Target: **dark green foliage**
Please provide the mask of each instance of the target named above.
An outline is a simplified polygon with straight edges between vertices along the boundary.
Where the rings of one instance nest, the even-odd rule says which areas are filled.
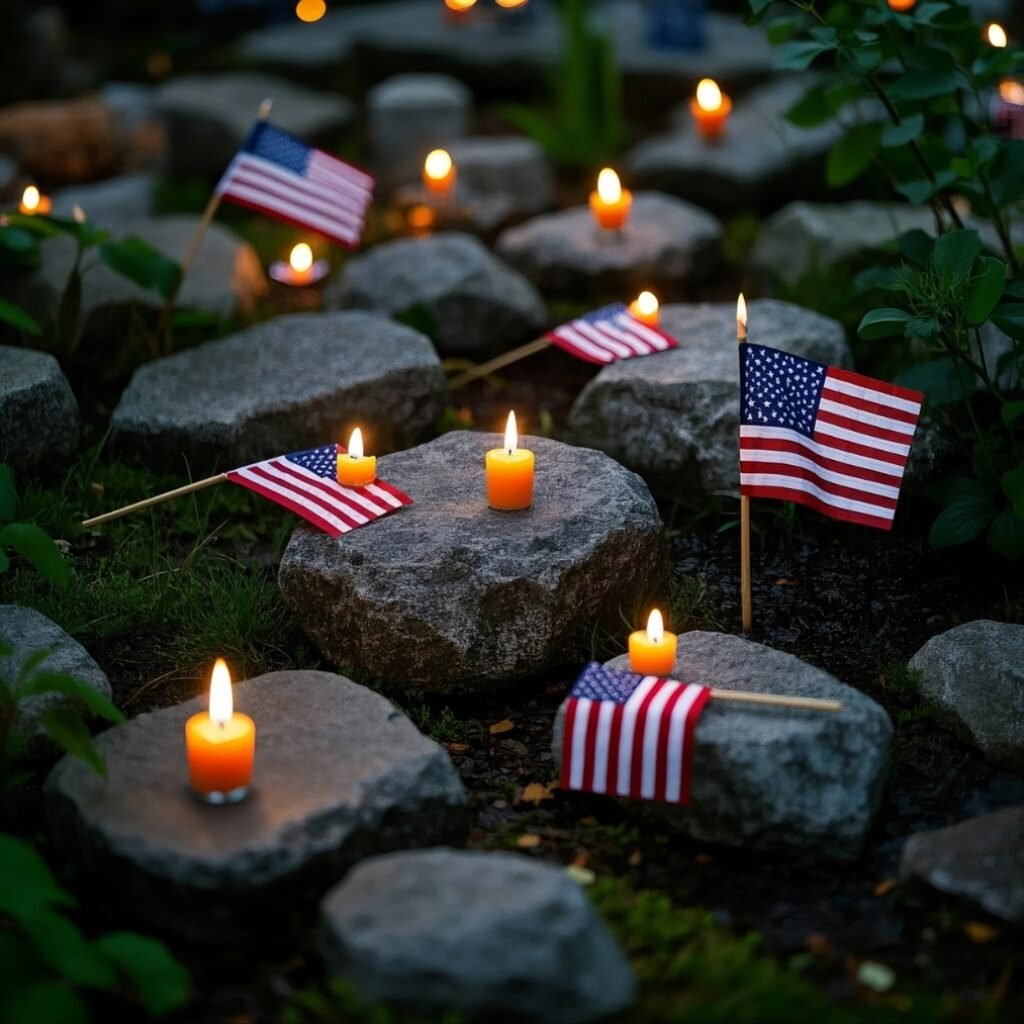
[[[6,572],[11,564],[10,551],[15,553],[34,567],[42,577],[61,586],[66,586],[69,580],[68,567],[59,549],[50,536],[39,526],[32,522],[13,522],[18,513],[18,499],[11,470],[5,465],[0,463],[0,573]]]

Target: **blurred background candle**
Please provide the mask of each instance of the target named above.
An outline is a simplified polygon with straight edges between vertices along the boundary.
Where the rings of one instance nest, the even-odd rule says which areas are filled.
[[[465,22],[468,18],[469,14],[476,4],[478,0],[443,0],[443,9],[446,20],[454,24],[460,24]]]
[[[19,212],[26,215],[49,214],[52,209],[52,202],[50,198],[42,195],[37,187],[33,185],[29,185],[24,189],[21,201],[19,205]]]
[[[248,793],[252,778],[255,748],[255,722],[247,715],[234,712],[230,673],[223,659],[218,659],[212,673],[208,712],[201,712],[187,719],[185,731],[190,784],[195,793],[208,803],[217,804],[238,802]]]
[[[426,189],[435,197],[439,199],[450,198],[454,190],[457,174],[457,169],[449,153],[442,149],[435,149],[428,154],[424,162],[423,173],[423,182]]]
[[[617,230],[622,229],[628,219],[632,203],[632,193],[628,190],[622,189],[617,173],[612,168],[603,168],[598,177],[596,190],[590,193],[589,203],[593,216],[600,227],[607,230]]]
[[[534,469],[535,461],[533,452],[518,447],[518,431],[514,412],[509,412],[504,439],[504,447],[487,451],[485,463],[488,504],[493,509],[504,511],[524,510],[533,504]]]
[[[324,15],[327,9],[325,0],[298,0],[295,6],[295,12],[296,16],[300,21],[308,23],[314,23],[320,20]]]
[[[630,668],[633,672],[646,675],[671,676],[675,663],[677,648],[677,636],[673,633],[664,631],[662,615],[658,609],[653,609],[649,616],[646,629],[631,632],[628,643]]]
[[[1000,49],[1007,48],[1009,40],[1005,29],[998,23],[992,22],[987,25],[985,32],[985,36],[987,40],[992,47]]]
[[[1006,79],[1000,82],[998,89],[992,100],[991,120],[994,132],[1002,137],[1019,140],[1024,139],[1024,84],[1014,79]]]
[[[295,245],[290,252],[288,262],[276,261],[271,264],[269,272],[273,279],[282,283],[296,287],[303,287],[320,281],[329,272],[329,263],[325,260],[315,260],[311,247],[305,241]]]
[[[652,292],[644,290],[640,293],[638,297],[629,304],[629,314],[640,322],[652,326],[657,326],[660,319],[660,306],[657,298]]]
[[[911,10],[916,5],[916,0],[888,0],[888,4],[892,10],[903,12]]]
[[[361,429],[357,426],[352,432],[349,442],[347,453],[337,455],[337,480],[342,486],[356,487],[367,486],[376,479],[376,457],[364,455],[364,445]]]
[[[730,98],[722,93],[718,85],[712,79],[706,78],[699,82],[695,95],[690,101],[691,111],[700,134],[706,139],[717,139],[723,134],[732,106]]]

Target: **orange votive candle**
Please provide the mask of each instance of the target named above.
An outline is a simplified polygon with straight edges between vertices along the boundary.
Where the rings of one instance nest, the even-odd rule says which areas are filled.
[[[698,84],[695,96],[690,100],[690,108],[700,134],[707,140],[719,138],[723,133],[732,108],[731,98],[721,92],[717,84],[712,79],[704,79]]]
[[[592,214],[600,227],[607,230],[618,230],[624,227],[631,210],[633,198],[631,191],[622,188],[617,173],[610,168],[605,168],[599,173],[596,190],[590,193],[589,203]]]
[[[351,435],[347,452],[337,454],[336,472],[337,480],[342,486],[357,487],[367,486],[376,480],[376,456],[365,456],[361,429],[356,426]]]
[[[41,194],[39,189],[33,185],[29,185],[24,190],[18,209],[21,214],[28,215],[49,214],[52,210],[52,200],[48,197]]]
[[[677,648],[677,634],[665,631],[660,611],[655,609],[650,612],[646,629],[635,631],[630,634],[628,643],[630,668],[633,672],[645,675],[670,676],[674,670]]]
[[[429,153],[425,159],[422,176],[424,185],[428,191],[438,198],[444,198],[450,196],[454,189],[457,175],[457,168],[449,153],[442,149],[435,149]]]
[[[487,451],[485,464],[488,504],[493,509],[503,511],[515,511],[529,508],[533,502],[534,472],[535,460],[533,452],[518,447],[518,436],[514,412],[510,412],[505,432],[504,447]]]
[[[917,0],[888,0],[888,4],[890,8],[896,11],[902,12],[910,10],[915,6]]]
[[[255,722],[247,715],[234,712],[230,676],[226,664],[219,658],[214,667],[211,683],[209,711],[191,716],[186,722],[185,731],[190,784],[197,795],[212,803],[232,802],[243,798],[251,784],[255,750]]]
[[[658,326],[660,318],[660,305],[656,296],[649,291],[642,291],[637,298],[630,303],[628,308],[631,316],[638,321],[652,327]]]

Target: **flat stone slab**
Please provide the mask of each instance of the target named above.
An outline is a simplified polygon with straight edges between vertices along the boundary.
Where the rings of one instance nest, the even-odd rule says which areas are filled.
[[[486,451],[502,444],[498,435],[454,431],[417,448],[386,457],[379,462],[380,475],[413,497],[415,505],[336,541],[316,530],[297,527],[282,559],[279,580],[286,601],[315,644],[333,663],[357,666],[369,674],[440,692],[465,692],[506,684],[586,656],[593,623],[619,621],[620,610],[641,602],[660,585],[666,572],[663,530],[656,506],[642,480],[603,454],[536,437],[523,438],[520,445],[536,453],[534,508],[518,513],[500,513],[486,507],[484,463]]]
[[[455,232],[446,232],[423,238],[405,238],[383,243],[347,260],[342,276],[324,294],[327,308],[369,308],[393,317],[410,316],[412,322],[428,324],[441,352],[447,355],[478,355],[500,350],[536,337],[547,323],[546,307],[536,288],[524,277],[500,261],[474,236]]]
[[[156,176],[147,172],[116,177],[93,183],[68,187],[60,190],[53,196],[53,214],[58,217],[72,218],[75,207],[80,208],[93,223],[103,228],[113,228],[127,222],[149,217],[154,213],[154,195],[157,181]]]
[[[909,668],[920,674],[921,694],[941,708],[961,736],[974,743],[987,757],[1019,770],[1024,769],[1024,625],[979,620],[958,626],[931,639],[910,659]]]
[[[588,383],[571,409],[567,432],[574,443],[598,448],[643,476],[658,491],[693,501],[707,494],[738,494],[739,366],[734,303],[663,305],[661,326],[681,341],[678,348],[664,353],[610,364]],[[767,299],[749,302],[750,341],[837,366],[852,367],[852,358],[842,326],[834,320],[790,303]]]
[[[251,72],[230,72],[213,74],[192,74],[172,78],[156,89],[155,104],[167,130],[167,170],[174,176],[219,176],[240,148],[258,115],[262,100],[273,99],[273,123],[309,143],[325,142],[349,126],[354,117],[354,105],[344,97],[316,92],[277,76]]]
[[[188,716],[207,709],[207,696],[138,717],[99,736],[96,743],[106,760],[109,778],[105,782],[80,763],[65,757],[54,769],[46,782],[46,795],[56,840],[80,861],[94,889],[151,926],[199,942],[236,940],[304,909],[311,909],[327,887],[354,863],[370,854],[446,842],[463,834],[466,793],[445,750],[422,735],[387,699],[341,676],[315,670],[272,673],[235,685],[235,708],[254,717],[257,733],[253,791],[243,804],[214,807],[199,802],[188,789],[184,729]]]
[[[325,897],[321,906],[324,951],[330,966],[367,998],[404,1005],[411,1011],[455,1011],[475,1019],[546,1021],[574,1024],[600,1019],[630,1007],[635,985],[630,965],[579,885],[563,869],[513,853],[433,849],[384,855],[364,861]]]
[[[417,437],[441,416],[446,390],[439,359],[428,339],[409,328],[366,312],[290,314],[266,321],[229,336],[146,364],[136,371],[112,417],[115,443],[152,461],[180,467],[185,456],[190,466],[223,471],[258,460],[347,438],[355,425],[361,426],[375,453]]]
[[[964,899],[995,917],[1018,926],[1024,925],[1024,806],[1016,806],[974,818],[947,828],[912,835],[903,848],[900,861],[901,879],[920,881],[941,892]]]
[[[754,850],[813,853],[834,860],[854,859],[860,854],[865,836],[881,800],[888,765],[892,722],[883,708],[861,692],[789,654],[727,634],[692,632],[680,635],[673,678],[720,688],[838,700],[845,705],[840,713],[825,713],[708,701],[695,730],[691,802],[687,806],[639,801],[632,806],[696,839]],[[556,763],[560,763],[565,704],[556,717],[553,741]],[[611,668],[629,671],[628,655],[607,662]]]
[[[37,666],[37,671],[68,675],[92,688],[104,697],[111,698],[112,690],[106,675],[84,648],[55,623],[36,610],[18,605],[0,605],[0,640],[12,650],[8,656],[0,655],[0,685],[12,685],[28,658],[42,650],[50,650],[49,655]],[[55,708],[74,706],[85,712],[80,703],[60,694],[50,693],[25,698],[19,704],[13,732],[26,738],[30,755],[55,754],[58,748],[46,737],[41,718],[44,713]]]
[[[80,420],[78,406],[69,384],[55,358],[49,354],[8,346],[0,346],[0,461],[19,471],[50,461],[67,459],[77,451],[80,432]]]
[[[722,234],[721,224],[710,214],[688,202],[656,192],[635,192],[629,221],[620,233],[598,228],[588,207],[580,206],[536,217],[501,233],[495,246],[498,254],[536,283],[544,292],[561,295],[601,292],[629,294],[650,287],[663,298],[677,297],[684,282],[707,278],[717,265]]]

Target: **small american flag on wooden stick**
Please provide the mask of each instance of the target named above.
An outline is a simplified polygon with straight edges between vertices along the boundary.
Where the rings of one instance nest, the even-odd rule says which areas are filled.
[[[583,361],[601,364],[657,353],[678,347],[678,341],[660,328],[644,323],[633,316],[625,304],[618,303],[601,308],[553,329],[547,336],[554,344]]]

